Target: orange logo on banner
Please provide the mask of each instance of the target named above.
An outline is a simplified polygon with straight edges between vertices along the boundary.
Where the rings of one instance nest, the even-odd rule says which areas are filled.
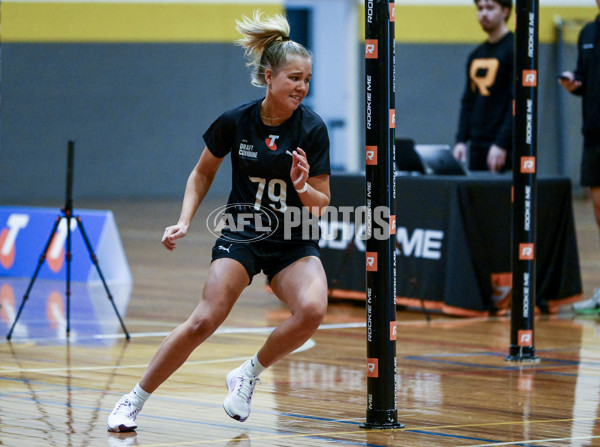
[[[376,358],[367,358],[367,377],[373,377],[377,378],[378,376],[378,359]]]
[[[534,157],[521,157],[521,173],[535,173],[536,171],[536,158]]]
[[[518,333],[518,346],[523,346],[528,347],[533,346],[533,331],[531,330],[519,330]]]
[[[396,216],[392,215],[391,217],[390,215],[390,234],[396,234]]]
[[[534,244],[532,243],[523,243],[519,244],[519,259],[522,260],[533,260],[534,258]]]
[[[9,269],[13,265],[15,257],[15,244],[13,243],[5,253],[4,249],[9,237],[10,230],[7,227],[0,232],[0,263],[5,269]]]
[[[377,271],[377,252],[367,252],[366,255],[366,271]]]
[[[390,112],[390,117],[389,115],[390,123],[390,128],[395,128],[395,109],[391,109]]]
[[[377,146],[366,146],[365,156],[366,158],[366,165],[377,165]]]
[[[60,234],[60,227],[59,232],[55,233],[50,244],[46,260],[49,267],[53,272],[58,273],[62,269],[64,256],[64,245],[66,238]],[[63,226],[66,228],[66,225]]]
[[[395,341],[396,339],[396,330],[397,324],[396,326],[396,321],[391,321],[390,324],[390,339],[391,341]]]
[[[365,42],[365,58],[368,59],[377,59],[378,57],[378,40],[376,39],[366,39]]]
[[[523,70],[523,80],[522,82],[524,87],[536,87],[537,85],[537,71],[535,70]]]
[[[5,223],[6,227],[0,230],[0,265],[6,269],[10,269],[14,263],[18,236],[20,231],[28,225],[30,218],[28,214],[15,213],[11,213]]]
[[[390,18],[390,22],[395,22],[395,3],[390,3],[389,6],[390,10],[389,11]]]

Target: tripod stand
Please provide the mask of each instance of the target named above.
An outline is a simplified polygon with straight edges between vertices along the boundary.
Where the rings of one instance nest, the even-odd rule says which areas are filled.
[[[72,219],[75,219],[91,259],[95,267],[125,335],[126,339],[130,341],[130,336],[119,313],[99,265],[97,259],[82,222],[81,217],[73,215],[72,198],[73,161],[74,157],[74,142],[69,140],[68,145],[66,192],[66,200],[65,205],[55,222],[49,237],[41,254],[36,268],[24,295],[22,302],[6,338],[10,340],[14,329],[25,305],[29,297],[29,294],[40,270],[46,258],[47,253],[54,236],[62,219],[66,219],[67,227],[66,250],[65,256],[66,262],[66,329],[67,339],[69,338],[70,330],[70,308],[71,286],[71,261],[72,257],[71,248],[71,227]]]

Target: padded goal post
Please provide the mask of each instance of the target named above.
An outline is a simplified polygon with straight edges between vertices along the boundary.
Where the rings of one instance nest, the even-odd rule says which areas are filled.
[[[395,204],[396,200],[395,179],[395,40],[394,36],[395,2],[380,0],[365,0],[365,68],[366,146],[365,150],[367,223],[366,234],[366,298],[367,320],[367,388],[368,398],[365,428],[400,428],[404,425],[397,422],[396,389],[396,313]]]

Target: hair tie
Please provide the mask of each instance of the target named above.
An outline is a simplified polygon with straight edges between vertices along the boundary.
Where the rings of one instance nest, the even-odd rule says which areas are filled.
[[[290,37],[288,36],[282,36],[282,41],[289,41],[290,39]]]

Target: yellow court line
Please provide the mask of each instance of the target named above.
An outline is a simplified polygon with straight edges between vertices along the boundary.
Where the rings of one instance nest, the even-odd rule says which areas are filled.
[[[599,417],[579,418],[551,419],[523,421],[510,421],[489,423],[469,424],[462,424],[438,426],[415,427],[405,428],[402,430],[420,430],[441,429],[462,428],[491,426],[512,425],[516,424],[518,425],[547,423],[585,421],[591,421],[600,419],[600,415]]]
[[[474,445],[457,446],[460,447],[487,447],[523,444],[524,443],[529,444],[545,442],[553,442],[571,440],[569,441],[580,440],[588,440],[593,439],[600,438],[600,436],[595,436],[591,435],[589,436],[574,437],[552,438],[542,439],[528,440],[524,440],[508,442],[496,443],[490,443]]]
[[[333,435],[344,435],[360,433],[366,433],[366,429],[364,429],[349,431],[328,433],[330,432],[316,433],[295,434],[287,435],[266,435],[256,436],[249,434],[250,440],[254,442],[277,439],[289,439],[307,437],[329,437]],[[186,441],[177,443],[159,444],[143,444],[147,447],[164,447],[175,446],[190,445],[211,444],[225,442],[232,442],[231,437],[226,439],[192,441]],[[403,430],[405,429],[396,429],[393,431]],[[392,431],[390,430],[377,430],[380,431]]]
[[[492,426],[515,424],[517,425],[543,423],[569,422],[595,420],[600,419],[598,416],[594,418],[575,418],[546,420],[528,421],[520,421],[491,423],[436,426],[408,427],[394,429],[376,429],[380,432],[393,432],[419,430],[423,431],[428,430],[436,430],[452,428],[460,428]],[[253,442],[277,439],[289,439],[305,437],[327,437],[349,435],[369,432],[363,428],[349,431],[325,432],[283,435],[248,435]],[[225,439],[200,440],[196,441],[186,441],[177,443],[159,444],[144,444],[148,447],[161,447],[191,445],[197,445],[226,442],[231,442],[231,438]],[[551,438],[546,440],[522,440],[505,443],[498,443],[482,444],[478,446],[468,446],[471,447],[477,447],[526,443],[552,441]],[[591,437],[569,438],[561,438],[562,440],[573,439],[589,439],[600,438],[600,436],[589,436]]]
[[[395,429],[384,429],[379,431],[407,431],[420,430],[425,431],[455,429],[462,429],[472,427],[487,427],[547,423],[592,421],[600,419],[600,417],[590,417],[588,418],[577,418],[551,419],[523,421],[511,421],[487,423],[467,424],[459,424],[435,426],[427,426],[407,427]],[[365,433],[365,429],[355,429],[343,431],[310,433],[283,435],[268,435],[252,436],[252,440],[261,441],[276,439],[289,439],[305,437],[327,437],[349,435]],[[29,372],[53,372],[81,370],[121,369],[130,368],[145,368],[148,364],[142,364],[138,365],[108,366],[68,368],[53,368],[18,370],[0,370],[0,373]],[[199,440],[165,444],[148,444],[148,447],[176,446],[191,445],[197,445],[226,442],[230,442],[231,438],[225,439]],[[218,363],[240,361],[248,357],[242,357],[223,359],[187,362],[188,365]],[[481,444],[481,446],[506,445],[511,445],[526,442],[549,442],[555,439],[547,439],[545,440],[524,440],[505,443]],[[576,439],[592,439],[599,438],[600,436],[594,436]],[[556,440],[566,440],[575,438],[556,438]]]

